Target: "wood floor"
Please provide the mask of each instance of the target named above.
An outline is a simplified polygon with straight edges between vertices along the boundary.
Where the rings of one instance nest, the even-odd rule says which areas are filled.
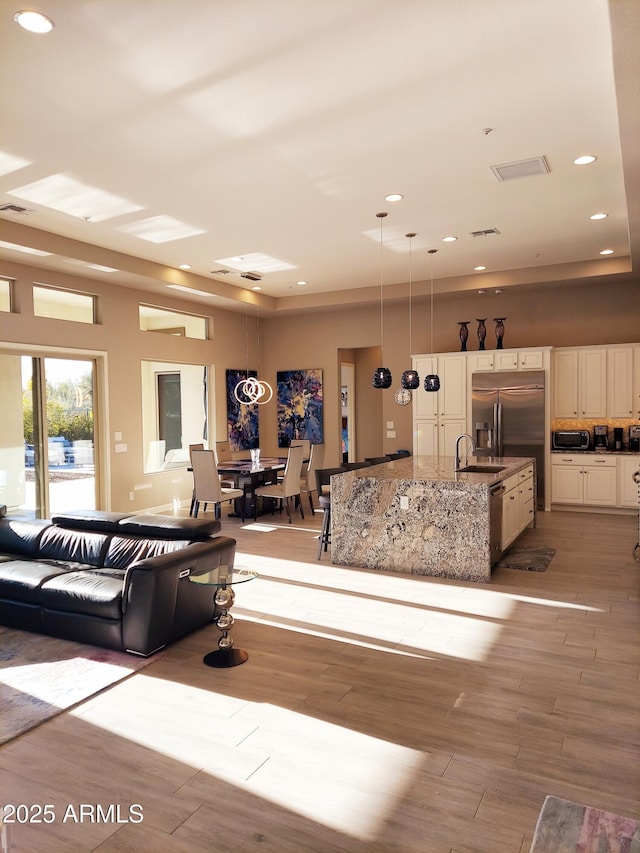
[[[540,514],[538,528],[525,534],[527,542],[557,549],[546,573],[499,569],[488,586],[333,567],[328,556],[315,560],[321,515],[288,525],[285,516],[265,516],[257,529],[225,517],[222,530],[238,539],[237,563],[256,568],[261,577],[236,588],[234,640],[250,654],[248,662],[234,669],[214,670],[202,665],[202,656],[215,647],[219,631],[212,625],[172,647],[159,661],[87,702],[0,748],[0,794],[3,802],[55,805],[56,821],[51,825],[11,826],[10,852],[191,853],[266,851],[270,853],[420,851],[427,853],[528,853],[537,816],[547,793],[640,819],[640,768],[639,591],[640,567],[631,556],[638,532],[638,517],[556,512]],[[120,805],[107,823],[61,819],[68,804]],[[132,804],[142,805],[143,822],[127,822]]]

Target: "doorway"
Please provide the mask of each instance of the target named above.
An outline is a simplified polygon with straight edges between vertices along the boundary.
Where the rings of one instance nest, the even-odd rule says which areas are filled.
[[[356,460],[355,421],[355,364],[348,362],[341,362],[340,366],[341,380],[341,462],[352,462]]]
[[[0,502],[28,517],[47,518],[53,513],[73,508],[92,509],[96,507],[95,445],[94,434],[94,389],[95,361],[73,358],[51,358],[21,354],[11,355],[1,354],[0,359],[0,387],[5,405],[0,431]]]

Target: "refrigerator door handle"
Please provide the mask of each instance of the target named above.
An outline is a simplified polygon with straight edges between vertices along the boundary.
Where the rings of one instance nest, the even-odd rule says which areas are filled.
[[[496,403],[494,406],[494,448],[497,456],[502,456],[502,404]]]

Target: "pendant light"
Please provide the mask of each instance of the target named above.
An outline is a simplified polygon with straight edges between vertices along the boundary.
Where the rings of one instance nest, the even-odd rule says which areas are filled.
[[[433,293],[434,289],[433,268],[433,257],[438,249],[431,249],[427,251],[431,256],[430,294],[430,351],[432,364],[433,366]],[[438,374],[430,374],[425,377],[424,384],[425,391],[430,392],[437,392],[440,388],[440,380]]]
[[[380,219],[380,317],[381,341],[380,345],[381,351],[381,356],[383,353],[383,335],[384,331],[383,326],[383,242],[382,225],[383,219],[387,216],[387,212],[380,212],[375,215]],[[386,367],[378,367],[373,375],[372,384],[375,389],[387,389],[391,387],[392,381],[391,371]]]
[[[256,404],[261,405],[269,402],[273,396],[273,390],[267,381],[261,381],[254,377],[249,377],[248,336],[248,312],[246,309],[245,314],[245,331],[246,345],[247,365],[246,378],[239,381],[234,388],[234,395],[237,401],[242,405],[247,405]],[[259,320],[257,311],[256,313],[257,335],[258,363],[259,365],[260,347]]]
[[[411,357],[412,351],[412,239],[417,233],[411,232],[405,235],[409,240],[409,354]],[[403,372],[401,379],[401,388],[409,390],[416,390],[419,386],[419,376],[417,371],[412,368]]]

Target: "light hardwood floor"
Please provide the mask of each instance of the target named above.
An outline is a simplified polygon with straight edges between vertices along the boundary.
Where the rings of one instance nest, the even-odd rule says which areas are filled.
[[[547,793],[640,819],[640,769],[639,590],[640,568],[631,555],[638,533],[638,517],[558,512],[540,514],[538,528],[525,534],[528,543],[551,546],[558,552],[545,573],[498,569],[487,586],[332,566],[328,554],[315,560],[321,515],[288,525],[285,516],[264,516],[258,529],[224,517],[222,531],[238,539],[237,563],[257,568],[261,577],[237,588],[233,637],[250,655],[248,663],[225,671],[204,667],[201,656],[215,647],[219,631],[212,625],[174,645],[159,661],[79,706],[0,748],[0,791],[6,802],[54,803],[58,819],[50,826],[12,827],[11,851],[60,853],[70,851],[192,853],[262,850],[271,853],[414,851],[429,853],[528,853],[537,816]],[[132,802],[143,806],[143,823],[62,823],[66,804],[120,804],[123,822]]]

